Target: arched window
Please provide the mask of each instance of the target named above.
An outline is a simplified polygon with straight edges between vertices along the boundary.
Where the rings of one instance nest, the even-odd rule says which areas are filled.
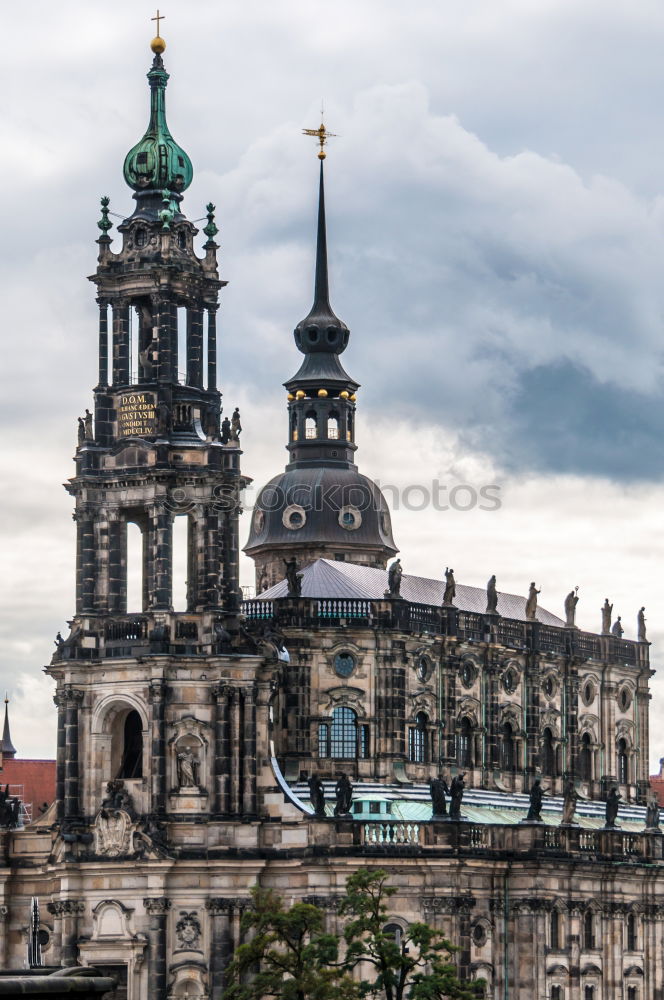
[[[295,442],[298,440],[298,430],[297,426],[298,420],[297,412],[293,411],[291,415],[291,440]]]
[[[347,707],[338,707],[333,710],[330,731],[330,757],[340,759],[353,759],[362,755],[364,740],[359,740],[360,733],[357,721],[357,715],[353,710]]]
[[[551,1000],[563,1000],[562,988],[558,985],[554,985],[551,989]]]
[[[125,779],[141,778],[143,774],[142,762],[143,750],[142,722],[139,713],[135,710],[131,710],[127,715],[124,721],[123,732],[123,751],[119,771],[115,777]]]
[[[513,729],[511,723],[505,723],[501,729],[501,766],[504,771],[513,771],[515,768],[515,743]]]
[[[461,721],[458,736],[458,746],[457,753],[458,763],[460,767],[472,767],[473,762],[472,745],[472,726],[470,721],[467,717],[463,717]]]
[[[627,951],[635,951],[638,949],[637,930],[637,924],[635,914],[629,914],[627,920]]]
[[[581,739],[581,744],[579,756],[579,766],[580,776],[583,781],[588,781],[592,780],[592,759],[591,738],[588,733],[584,733]]]
[[[383,935],[393,940],[395,945],[400,949],[403,935],[403,928],[395,923],[387,923],[382,930]]]
[[[347,426],[346,437],[348,441],[353,441],[353,413],[349,410],[347,413]]]
[[[317,436],[317,424],[315,412],[311,411],[305,415],[305,439],[315,439]]]
[[[617,770],[618,780],[620,784],[627,784],[629,781],[629,762],[627,750],[627,744],[625,739],[620,739],[618,742],[617,753]]]
[[[545,775],[555,777],[556,771],[555,750],[553,740],[552,730],[548,727],[544,729],[542,740],[542,768]]]
[[[560,920],[561,916],[558,910],[554,909],[550,915],[550,946],[552,950],[560,950]]]
[[[409,728],[409,760],[415,762],[424,764],[427,760],[427,737],[428,717],[425,713],[421,712],[416,715],[416,726]]]
[[[583,940],[585,949],[594,950],[596,945],[595,940],[595,927],[594,914],[591,910],[587,910],[584,916],[583,925]]]
[[[627,1000],[638,1000],[638,991],[637,987],[633,986],[629,986],[627,990]]]
[[[327,424],[327,435],[328,439],[339,439],[339,418],[335,411],[328,415]]]
[[[586,985],[584,989],[584,1000],[595,1000],[595,987],[591,985]]]

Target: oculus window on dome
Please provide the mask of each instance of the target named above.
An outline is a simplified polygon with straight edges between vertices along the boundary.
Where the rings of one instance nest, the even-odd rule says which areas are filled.
[[[362,521],[362,517],[360,512],[357,508],[346,506],[339,511],[338,522],[342,528],[349,531],[356,530],[361,526]]]
[[[287,529],[294,530],[299,530],[306,524],[306,512],[303,507],[293,504],[285,509],[282,516],[282,522]]]
[[[432,664],[430,658],[426,655],[422,655],[418,657],[416,669],[416,673],[418,678],[421,682],[425,682],[428,678],[432,670]]]

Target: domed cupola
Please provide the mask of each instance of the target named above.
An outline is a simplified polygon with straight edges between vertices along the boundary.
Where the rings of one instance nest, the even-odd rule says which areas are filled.
[[[285,471],[271,480],[260,492],[252,518],[250,536],[244,551],[255,560],[258,592],[284,578],[283,558],[295,556],[301,566],[323,557],[383,568],[396,551],[388,506],[378,486],[359,472],[354,462],[356,394],[359,385],[343,368],[338,357],[348,346],[349,329],[332,311],[329,299],[322,143],[326,135],[323,125],[313,133],[321,138],[318,222],[314,301],[308,316],[297,325],[294,332],[297,348],[305,355],[300,369],[285,385],[288,391],[289,429],[288,448],[290,459]]]
[[[173,138],[167,125],[165,106],[165,92],[169,75],[165,70],[162,55],[165,48],[165,41],[158,36],[151,42],[154,55],[152,66],[147,75],[151,92],[150,120],[144,136],[127,154],[123,167],[125,182],[136,192],[134,197],[137,202],[136,214],[157,215],[164,205],[170,203],[170,211],[177,211],[177,206],[182,199],[182,193],[190,186],[193,176],[193,167],[189,156]]]

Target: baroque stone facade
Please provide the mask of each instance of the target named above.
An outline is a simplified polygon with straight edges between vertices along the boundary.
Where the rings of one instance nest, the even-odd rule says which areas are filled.
[[[136,211],[118,227],[123,245],[112,251],[108,202],[103,199],[96,284],[99,304],[99,373],[94,412],[81,419],[73,480],[77,542],[77,605],[69,636],[60,642],[48,671],[55,682],[58,723],[56,803],[25,828],[0,830],[0,966],[24,965],[32,896],[40,899],[45,961],[50,965],[94,965],[118,979],[116,998],[220,1000],[228,960],[241,938],[241,918],[256,882],[323,907],[331,929],[338,927],[337,907],[348,874],[360,865],[388,867],[395,887],[390,924],[427,919],[458,944],[461,973],[487,980],[487,997],[517,1000],[664,1000],[664,864],[657,826],[646,831],[649,647],[611,635],[588,634],[513,595],[497,594],[497,611],[485,613],[485,593],[459,585],[454,601],[444,601],[444,584],[384,570],[395,549],[385,498],[354,467],[356,388],[337,359],[348,343],[348,328],[332,314],[328,298],[322,173],[315,303],[295,337],[306,360],[288,387],[290,472],[307,485],[325,471],[332,481],[363,488],[374,504],[365,510],[355,495],[337,495],[312,513],[298,497],[284,501],[273,519],[253,517],[248,550],[258,565],[261,599],[240,605],[238,582],[240,462],[239,416],[223,420],[216,376],[218,278],[213,205],[209,207],[202,258],[194,250],[196,230],[179,210],[193,168],[165,125],[166,74],[158,47],[150,73],[151,117],[147,133],[125,161],[125,177],[135,192]],[[432,819],[428,780],[464,773],[468,789],[458,821]],[[187,610],[173,611],[173,518],[188,519]],[[138,524],[143,540],[142,607],[127,608],[127,524]],[[349,816],[333,816],[330,786],[343,773],[356,786]],[[541,775],[547,790],[542,822],[525,822],[529,787]],[[561,825],[563,782],[573,781],[579,804],[575,822]],[[616,830],[604,827],[604,798],[617,785],[623,800]],[[314,815],[305,778],[321,777],[324,814]]]

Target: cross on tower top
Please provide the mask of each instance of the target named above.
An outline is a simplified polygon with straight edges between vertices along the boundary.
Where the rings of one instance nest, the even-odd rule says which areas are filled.
[[[165,16],[160,14],[159,8],[157,9],[156,16],[150,19],[157,22],[157,37],[160,37],[160,21],[166,18]]]

